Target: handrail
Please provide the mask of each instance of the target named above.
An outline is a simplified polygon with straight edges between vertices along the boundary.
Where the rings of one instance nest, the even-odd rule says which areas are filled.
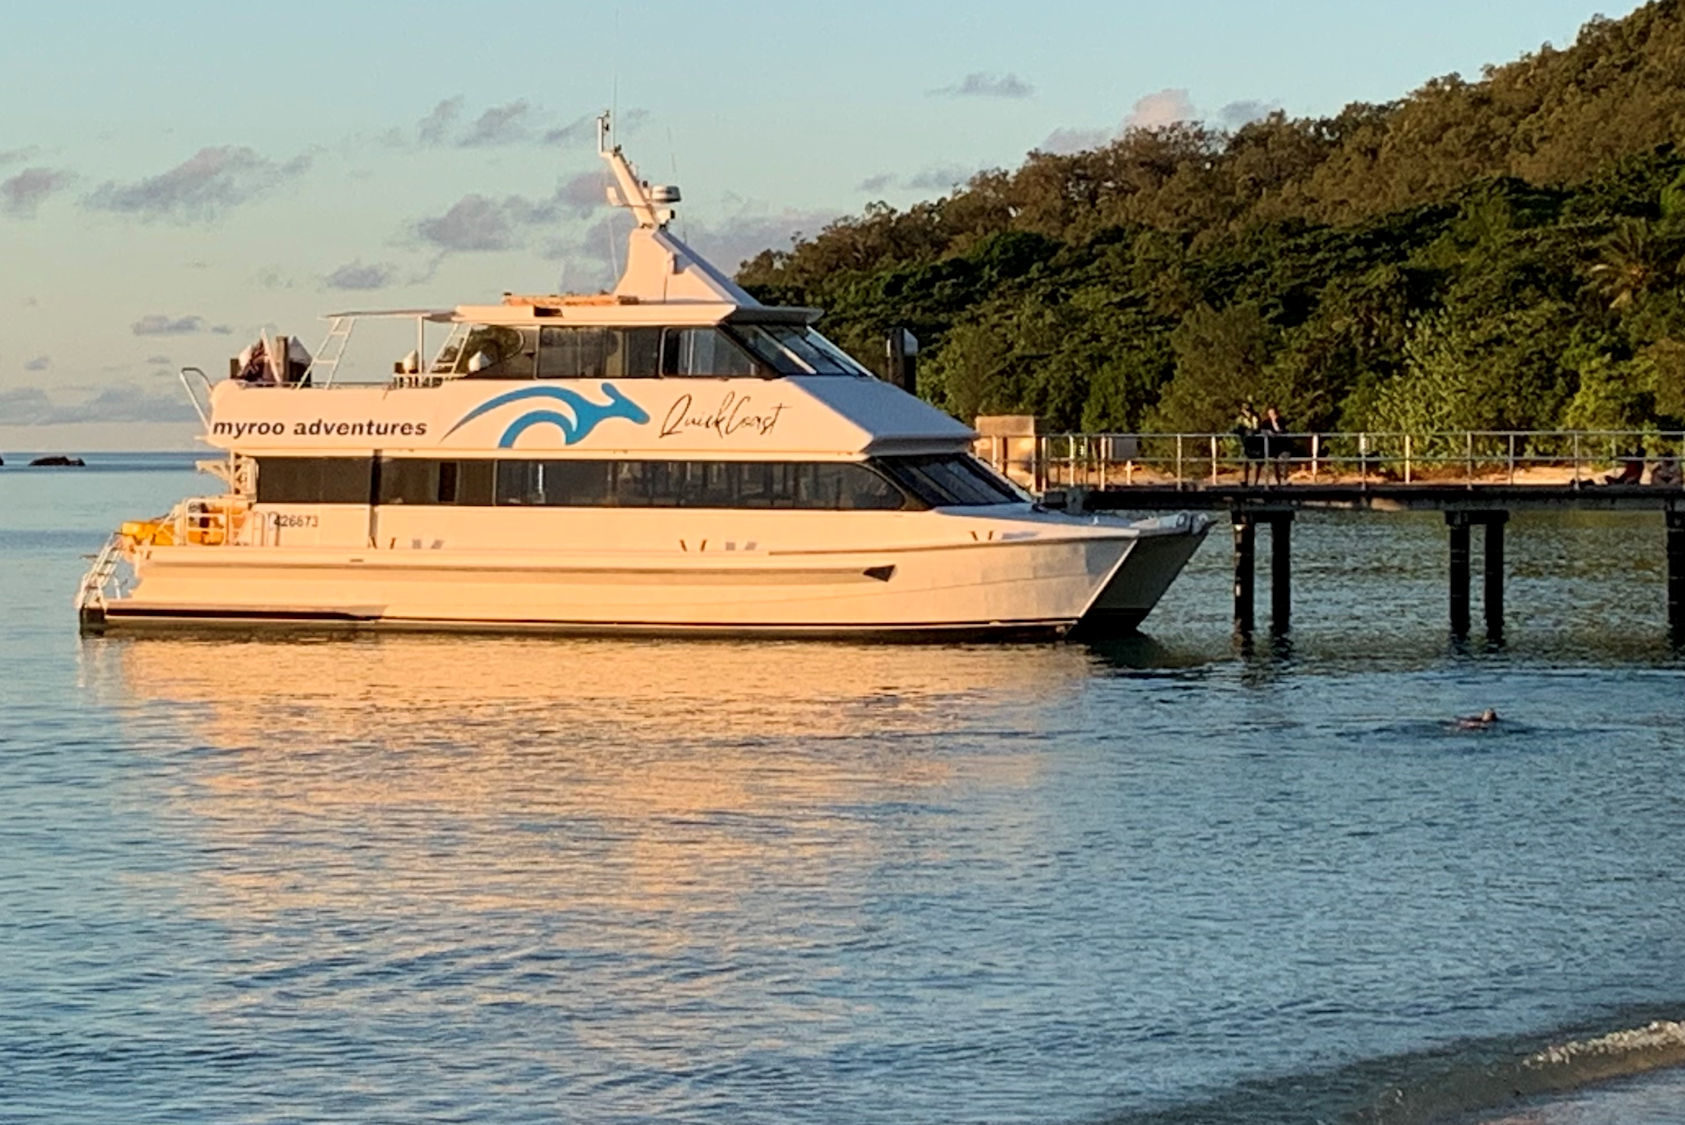
[[[1242,483],[1285,485],[1297,483],[1570,484],[1576,487],[1609,475],[1608,483],[1679,484],[1681,462],[1685,460],[1685,431],[1617,430],[1300,431],[1287,433],[1060,433],[979,439],[978,455],[1021,482],[1045,488],[1075,487],[1100,488],[1147,484],[1183,489]]]
[[[190,372],[197,375],[204,389],[204,403],[209,404],[212,394],[212,389],[210,381],[201,368],[192,366],[180,368],[178,376],[191,403],[207,431],[210,430],[211,425],[208,413],[201,404],[200,397],[196,395],[187,377]]]
[[[108,601],[107,587],[114,581],[117,565],[121,560],[122,537],[119,532],[109,535],[78,587],[74,602],[76,609],[80,614],[92,609],[103,611]]]

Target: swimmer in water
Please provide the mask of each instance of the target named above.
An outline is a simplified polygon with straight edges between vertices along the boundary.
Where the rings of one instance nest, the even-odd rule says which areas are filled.
[[[1499,720],[1498,714],[1494,709],[1488,708],[1478,715],[1459,717],[1456,721],[1456,729],[1469,730],[1480,730],[1487,729],[1495,725]]]

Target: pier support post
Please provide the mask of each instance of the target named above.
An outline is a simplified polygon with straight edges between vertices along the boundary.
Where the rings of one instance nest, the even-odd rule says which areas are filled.
[[[1234,623],[1236,632],[1250,637],[1254,627],[1254,582],[1255,524],[1252,514],[1235,511],[1231,515],[1234,544]]]
[[[1685,645],[1685,510],[1669,508],[1666,512],[1667,600],[1669,632],[1673,645]]]
[[[1268,520],[1271,530],[1271,632],[1278,635],[1286,633],[1289,629],[1291,608],[1291,530],[1294,513],[1290,511],[1270,513]]]
[[[1470,547],[1469,514],[1463,511],[1446,511],[1445,518],[1449,531],[1449,595],[1451,632],[1454,637],[1463,638],[1468,635],[1470,623]]]
[[[1502,510],[1481,513],[1485,527],[1483,568],[1484,577],[1483,609],[1488,639],[1495,642],[1502,640],[1504,629],[1504,586],[1505,580],[1504,541],[1508,512]]]

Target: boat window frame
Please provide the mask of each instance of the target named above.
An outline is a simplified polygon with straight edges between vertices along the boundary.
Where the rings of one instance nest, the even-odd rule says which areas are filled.
[[[350,500],[320,500],[324,487],[314,482],[308,494],[277,495],[263,485],[263,462],[357,462],[368,467],[356,477],[364,492],[357,502],[383,507],[619,508],[889,512],[923,510],[931,506],[871,460],[762,461],[653,458],[458,458],[386,456],[375,458],[258,457],[259,504],[346,503]],[[326,470],[317,467],[317,483]]]

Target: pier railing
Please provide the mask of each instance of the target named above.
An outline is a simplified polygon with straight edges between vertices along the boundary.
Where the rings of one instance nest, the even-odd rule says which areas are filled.
[[[1685,455],[1685,431],[1561,431],[1313,432],[1244,436],[1233,433],[1064,433],[1017,437],[982,437],[975,446],[980,457],[1036,493],[1059,488],[1111,489],[1136,485],[1189,488],[1252,482],[1264,485],[1382,483],[1552,485],[1599,483],[1612,479],[1625,483],[1678,483],[1679,462]]]

